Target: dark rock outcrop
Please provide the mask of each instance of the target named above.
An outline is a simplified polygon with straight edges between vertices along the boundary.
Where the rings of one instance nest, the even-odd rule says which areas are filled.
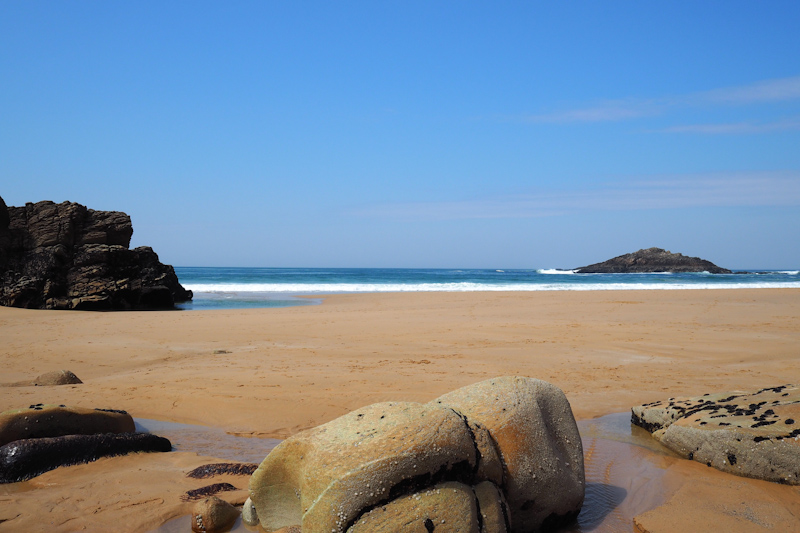
[[[642,273],[665,272],[708,272],[714,274],[731,274],[730,270],[719,267],[709,261],[694,257],[685,256],[679,253],[672,253],[663,249],[654,247],[619,256],[606,261],[574,269],[575,273]]]
[[[122,455],[134,452],[171,452],[171,444],[168,439],[151,434],[141,433],[125,433],[119,434],[109,433],[90,435],[71,435],[49,438],[37,438],[18,440],[0,447],[0,483],[12,483],[27,480],[59,467],[91,462],[103,457]]]
[[[96,310],[165,309],[173,308],[175,302],[191,300],[193,294],[181,286],[172,266],[162,264],[153,250],[148,247],[128,248],[133,231],[130,218],[126,213],[111,211],[95,211],[77,203],[65,202],[58,204],[48,201],[27,204],[23,207],[7,207],[0,197],[0,305],[29,308]]]

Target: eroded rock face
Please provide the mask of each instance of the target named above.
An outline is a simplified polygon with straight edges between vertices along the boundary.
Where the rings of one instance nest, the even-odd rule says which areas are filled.
[[[436,530],[469,533],[480,533],[475,494],[470,486],[455,482],[446,482],[424,490],[399,497],[382,506],[374,508],[359,518],[347,532],[352,533],[393,533],[397,532],[420,533],[429,533]]]
[[[130,433],[135,431],[135,425],[132,417],[124,411],[79,408],[60,405],[35,404],[22,409],[11,410],[0,413],[0,446],[17,440],[68,435],[88,435],[98,433]]]
[[[668,448],[685,457],[733,474],[793,485],[800,485],[800,386],[784,385],[751,392],[736,391],[712,394],[691,398],[672,398],[643,405],[632,408],[632,422],[650,431],[655,438]]]
[[[190,300],[193,295],[181,286],[171,266],[161,264],[150,247],[128,248],[133,231],[129,215],[121,212],[91,210],[80,204],[69,202],[57,204],[50,202],[29,203],[22,207],[6,207],[0,198],[0,305],[31,308],[70,309],[159,309],[172,308],[175,302]]]
[[[400,402],[375,404],[353,412],[314,429],[302,432],[283,442],[270,453],[250,479],[250,496],[259,522],[268,532],[299,524],[304,532],[413,531],[472,531],[484,533],[526,532],[563,524],[577,516],[584,498],[583,450],[571,409],[561,390],[537,379],[509,377],[486,381],[455,391],[427,404]]]
[[[721,268],[709,261],[694,257],[685,256],[679,253],[672,253],[660,248],[648,248],[613,258],[604,262],[577,268],[574,272],[581,273],[639,273],[662,272],[708,272],[713,274],[732,273],[729,269]]]

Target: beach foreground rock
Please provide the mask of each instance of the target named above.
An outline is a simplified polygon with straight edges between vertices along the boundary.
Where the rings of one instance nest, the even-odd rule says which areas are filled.
[[[133,231],[130,216],[118,211],[96,211],[74,202],[55,203],[47,201],[27,204],[23,207],[7,207],[0,198],[0,305],[31,308],[100,310],[109,309],[164,309],[174,307],[174,303],[191,299],[193,294],[181,286],[172,266],[161,264],[153,250],[148,247],[128,248]]]
[[[12,483],[26,480],[61,466],[67,466],[91,462],[103,457],[123,455],[134,452],[171,452],[171,444],[168,439],[151,434],[141,433],[108,433],[89,435],[71,435],[49,438],[38,438],[18,440],[0,447],[0,483]]]
[[[800,385],[782,385],[753,392],[733,391],[688,398],[672,398],[643,405],[632,408],[632,422],[650,431],[656,439],[668,448],[685,457],[733,474],[786,484],[800,485]]]
[[[428,531],[525,532],[559,526],[576,518],[584,499],[584,478],[582,446],[569,403],[561,390],[543,381],[521,377],[503,377],[465,387],[426,404],[399,402],[373,404],[288,439],[273,450],[252,475],[249,489],[255,515],[266,532],[299,525],[304,533],[360,531]]]
[[[34,438],[57,437],[67,435],[88,435],[102,433],[131,433],[135,431],[135,425],[132,417],[125,411],[109,409],[92,409],[72,407],[61,405],[33,404],[26,408],[10,410],[0,413],[0,446],[17,440]]]
[[[199,533],[215,533],[229,530],[236,520],[239,514],[235,507],[229,503],[215,496],[212,496],[201,501],[196,504],[193,510],[192,521],[192,531]]]

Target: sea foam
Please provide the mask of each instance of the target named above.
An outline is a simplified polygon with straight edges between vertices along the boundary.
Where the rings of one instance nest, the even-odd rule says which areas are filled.
[[[742,283],[728,283],[724,282],[708,283],[582,283],[578,284],[568,283],[543,283],[539,284],[517,283],[493,283],[455,282],[453,283],[293,283],[213,284],[185,284],[186,288],[198,293],[225,294],[260,293],[315,294],[381,292],[473,292],[484,291],[491,292],[514,291],[526,292],[537,291],[592,291],[615,290],[682,290],[705,289],[746,289],[769,288],[800,288],[800,282]]]

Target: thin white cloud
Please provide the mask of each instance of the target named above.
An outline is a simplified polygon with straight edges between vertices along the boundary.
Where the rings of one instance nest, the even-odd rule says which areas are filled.
[[[695,95],[700,99],[715,103],[738,104],[785,101],[800,99],[800,76],[786,78],[766,80],[743,86],[717,89]]]
[[[374,206],[355,212],[361,216],[412,220],[507,219],[543,217],[564,215],[586,210],[615,211],[735,206],[800,206],[800,171],[760,172],[688,175],[610,185],[601,188],[573,191],[559,191],[467,201],[403,203]]]
[[[517,120],[540,123],[599,122],[621,121],[662,114],[671,108],[692,106],[737,105],[788,101],[800,99],[800,76],[777,79],[765,80],[743,86],[723,88],[677,96],[646,99],[638,99],[632,98],[604,101],[592,106],[540,114],[517,116]]]
[[[644,101],[625,100],[605,102],[593,107],[536,115],[526,116],[523,120],[529,122],[547,122],[556,123],[579,122],[597,122],[618,121],[655,115],[661,112],[661,106],[652,101]]]
[[[750,134],[769,133],[779,131],[800,130],[800,118],[796,118],[768,123],[754,123],[750,122],[707,124],[679,125],[666,128],[658,131],[672,133],[724,134]]]

